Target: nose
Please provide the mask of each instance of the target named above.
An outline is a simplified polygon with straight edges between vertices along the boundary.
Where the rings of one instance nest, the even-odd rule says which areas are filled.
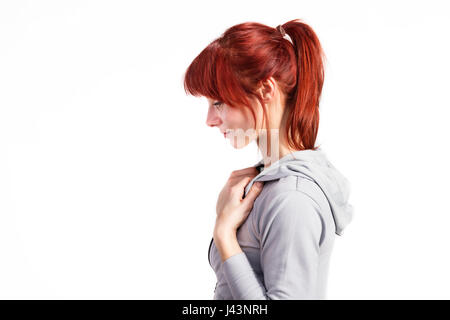
[[[220,125],[222,123],[220,118],[215,108],[211,106],[208,108],[208,112],[206,121],[206,125],[212,127]]]

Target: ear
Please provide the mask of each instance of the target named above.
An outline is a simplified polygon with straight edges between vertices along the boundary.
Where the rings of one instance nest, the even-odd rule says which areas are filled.
[[[257,91],[260,96],[263,100],[265,102],[267,102],[271,100],[275,94],[275,89],[277,85],[276,82],[273,77],[270,77],[263,81],[262,81],[260,86]]]

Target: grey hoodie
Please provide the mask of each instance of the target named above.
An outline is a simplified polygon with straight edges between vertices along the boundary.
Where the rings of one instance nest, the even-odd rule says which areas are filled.
[[[353,207],[348,202],[350,187],[348,180],[329,162],[324,152],[319,148],[315,150],[304,150],[294,152],[283,157],[264,170],[263,159],[254,165],[261,172],[245,187],[244,198],[255,181],[264,181],[264,188],[256,199],[252,209],[246,220],[237,231],[237,240],[243,252],[233,255],[223,262],[212,238],[208,252],[209,262],[216,274],[217,280],[213,299],[237,300],[294,299],[325,299],[329,264],[334,242],[335,234],[342,235],[344,229],[353,218]]]

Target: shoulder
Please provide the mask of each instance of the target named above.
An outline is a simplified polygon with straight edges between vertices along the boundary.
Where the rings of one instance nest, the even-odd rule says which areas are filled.
[[[320,228],[322,224],[320,215],[321,206],[315,198],[316,194],[315,188],[311,183],[316,184],[302,177],[293,176],[289,176],[278,180],[271,181],[266,185],[255,203],[255,207],[256,211],[254,216],[256,229],[259,233],[270,228],[275,223],[281,227],[300,223],[304,225],[309,225],[315,228]]]
[[[328,203],[326,198],[320,187],[311,179],[300,176],[290,175],[292,176],[287,176],[280,179],[265,182],[264,188],[256,200],[255,204],[259,207],[270,207],[279,204],[284,201],[300,203],[306,206],[312,206],[319,210],[325,209]]]

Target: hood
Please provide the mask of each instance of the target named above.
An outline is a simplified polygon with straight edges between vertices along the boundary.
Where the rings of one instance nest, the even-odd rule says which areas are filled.
[[[304,176],[313,180],[323,191],[330,205],[336,227],[336,234],[342,235],[344,228],[351,222],[353,215],[353,207],[348,201],[350,190],[350,183],[328,160],[322,149],[318,148],[315,150],[306,150],[296,151],[286,155],[265,169],[263,160],[261,160],[253,166],[258,168],[260,172],[257,176],[252,179],[245,189],[244,198],[255,181],[266,181],[277,180],[284,177],[293,175],[296,176]]]

